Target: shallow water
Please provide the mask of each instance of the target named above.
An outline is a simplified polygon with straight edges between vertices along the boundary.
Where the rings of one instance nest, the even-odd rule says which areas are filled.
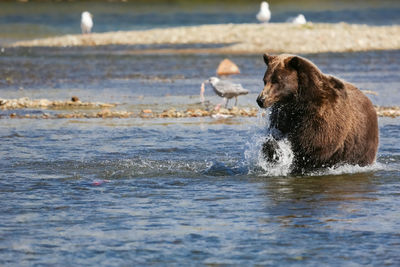
[[[380,141],[377,163],[370,167],[344,166],[302,176],[288,176],[288,163],[272,167],[259,159],[260,145],[266,128],[265,117],[216,120],[209,118],[156,119],[62,119],[54,120],[10,119],[9,113],[31,114],[54,113],[64,111],[28,109],[24,110],[0,111],[0,265],[8,266],[57,265],[104,265],[108,266],[135,265],[301,265],[313,266],[336,265],[400,265],[400,231],[400,119],[379,118]],[[242,73],[232,78],[250,90],[251,94],[238,98],[241,107],[256,107],[255,99],[262,87],[262,78],[265,68],[261,56],[219,55],[136,55],[131,52],[139,47],[109,47],[92,48],[6,48],[0,52],[0,98],[34,98],[67,99],[74,95],[85,101],[97,101],[119,103],[118,109],[137,112],[145,108],[161,110],[171,107],[182,109],[198,106],[200,83],[213,74],[219,61],[227,56],[238,64]],[[364,53],[354,53],[305,55],[327,73],[333,74],[357,85],[360,89],[376,91],[379,96],[369,95],[375,105],[400,105],[400,51],[373,51]],[[221,101],[207,88],[205,98],[214,105]]]

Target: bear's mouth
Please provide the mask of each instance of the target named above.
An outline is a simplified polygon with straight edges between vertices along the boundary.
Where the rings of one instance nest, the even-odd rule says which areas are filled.
[[[271,106],[278,101],[277,97],[272,96],[264,97],[261,95],[259,95],[256,101],[260,108],[267,108]]]

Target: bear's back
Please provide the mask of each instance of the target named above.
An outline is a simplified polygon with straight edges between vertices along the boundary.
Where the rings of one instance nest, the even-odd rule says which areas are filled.
[[[368,165],[374,162],[378,146],[378,128],[376,112],[371,102],[360,90],[350,83],[344,82],[344,93],[337,98],[334,102],[326,102],[321,106],[310,109],[317,111],[309,113],[303,110],[298,113],[303,116],[299,120],[299,125],[295,126],[288,136],[292,144],[296,157],[296,164],[303,169],[324,167],[331,166],[342,163],[355,164],[362,166]]]

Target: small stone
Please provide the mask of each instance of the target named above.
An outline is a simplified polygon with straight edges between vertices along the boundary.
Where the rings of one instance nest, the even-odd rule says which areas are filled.
[[[229,114],[230,113],[228,109],[224,108],[220,108],[219,111],[219,113],[224,114]]]
[[[238,109],[235,105],[234,107],[231,108],[230,113],[230,114],[235,115],[239,115],[240,113],[239,107]]]
[[[111,108],[117,106],[114,104],[104,103],[100,103],[97,105],[101,108]]]
[[[151,109],[146,109],[142,110],[142,113],[148,114],[153,113]]]
[[[233,116],[231,115],[224,114],[218,113],[211,115],[212,118],[217,119],[225,119],[230,118]]]
[[[143,113],[139,115],[141,116],[139,117],[144,118],[153,118],[153,115],[151,114]]]
[[[203,113],[201,109],[196,109],[194,112],[193,116],[196,117],[203,117]]]
[[[106,118],[111,116],[111,111],[109,109],[105,109],[97,113],[97,117]]]
[[[225,60],[221,61],[218,67],[216,72],[218,76],[227,75],[238,74],[240,73],[240,69],[239,68],[235,63],[228,59],[223,59]]]
[[[71,99],[72,102],[77,102],[81,100],[76,96],[72,96]]]
[[[39,107],[47,107],[51,105],[52,104],[51,101],[50,101],[46,99],[40,99],[38,104],[36,105]],[[27,108],[29,105],[26,105]]]

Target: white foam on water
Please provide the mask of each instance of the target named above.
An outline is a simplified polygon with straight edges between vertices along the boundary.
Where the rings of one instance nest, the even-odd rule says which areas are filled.
[[[277,156],[277,160],[273,162],[266,160],[262,151],[262,147],[266,140],[271,139],[280,134],[276,130],[272,131],[268,129],[268,118],[259,112],[258,117],[258,121],[254,133],[246,144],[246,148],[244,152],[244,157],[249,170],[249,174],[255,174],[265,176],[287,176],[291,172],[294,155],[289,141],[285,138],[281,139],[277,141],[278,148],[276,152]]]
[[[330,167],[320,170],[307,173],[307,175],[312,176],[317,176],[334,175],[353,174],[360,173],[373,172],[381,170],[388,170],[388,166],[384,164],[377,162],[374,163],[374,164],[366,166],[353,165],[349,164],[345,164],[337,166]]]
[[[268,161],[265,157],[262,151],[262,147],[263,143],[267,140],[265,135],[255,135],[247,144],[247,148],[244,153],[245,159],[249,166],[249,174],[255,173],[259,175],[266,176],[286,176],[291,172],[294,155],[291,149],[290,142],[286,139],[284,139],[277,141],[278,148],[276,152],[277,156],[277,160],[273,162]],[[272,136],[268,136],[268,138],[273,138]]]
[[[101,163],[106,166],[103,179],[133,178],[136,177],[141,177],[174,176],[189,176],[187,177],[197,176],[200,170],[204,170],[209,163],[206,161],[182,160],[151,159],[140,157],[136,157],[131,159],[109,160]]]

